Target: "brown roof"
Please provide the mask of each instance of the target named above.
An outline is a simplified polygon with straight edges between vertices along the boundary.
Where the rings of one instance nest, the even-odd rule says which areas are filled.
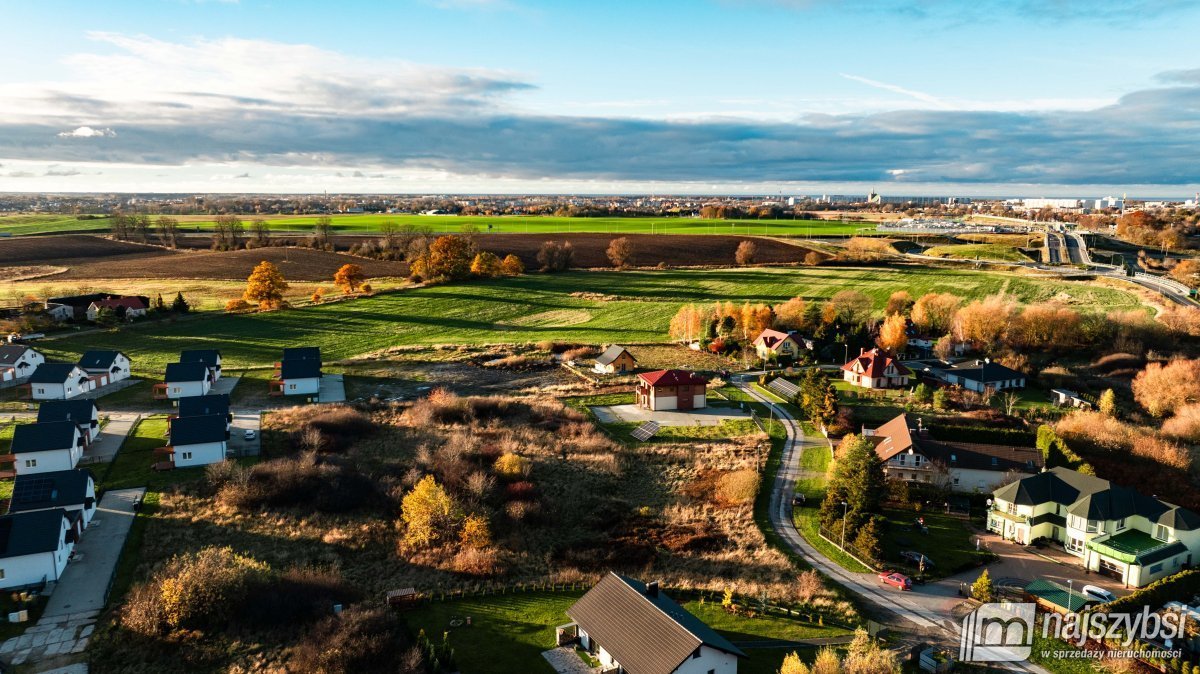
[[[883,377],[888,365],[894,365],[898,375],[907,375],[911,373],[906,367],[878,348],[865,351],[845,364],[841,369],[864,374],[872,379]],[[856,363],[860,368],[855,368]]]
[[[775,351],[781,343],[789,339],[798,344],[795,337],[792,333],[787,333],[769,328],[764,330],[753,342],[755,346],[762,344],[767,348]]]
[[[651,372],[639,374],[638,378],[652,386],[669,386],[695,384],[706,385],[708,380],[693,373],[681,370],[660,370]]]
[[[879,427],[867,439],[873,442],[880,460],[887,461],[894,456],[912,449],[932,461],[938,461],[948,467],[999,471],[1020,470],[1035,472],[1041,469],[1044,460],[1040,450],[1033,448],[988,444],[935,440],[929,436],[927,431],[915,432],[909,425],[906,414],[902,413]]]
[[[108,308],[115,309],[119,307],[124,307],[129,310],[140,310],[148,308],[138,297],[121,297],[95,301],[93,304],[99,308]]]
[[[648,592],[646,584],[611,572],[566,611],[567,615],[612,656],[626,671],[637,674],[672,674],[701,644],[744,658],[743,652],[661,592]]]

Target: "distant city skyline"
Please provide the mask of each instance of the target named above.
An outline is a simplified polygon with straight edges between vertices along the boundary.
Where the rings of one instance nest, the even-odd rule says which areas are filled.
[[[541,0],[416,0],[393,3],[231,0],[24,3],[4,8],[10,32],[0,49],[0,192],[631,194],[809,195],[877,192],[894,195],[1192,198],[1200,181],[1200,60],[1184,61],[1200,6],[1178,0],[977,0],[669,0],[653,3],[558,3]]]

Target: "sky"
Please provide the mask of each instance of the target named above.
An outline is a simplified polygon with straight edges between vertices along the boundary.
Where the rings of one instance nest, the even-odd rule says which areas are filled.
[[[874,0],[382,0],[141,0],[0,2],[6,30],[0,45],[0,192],[647,193],[791,195],[877,191],[884,194],[1189,197],[1200,188],[1200,53],[1194,47],[1200,4],[1186,0]]]

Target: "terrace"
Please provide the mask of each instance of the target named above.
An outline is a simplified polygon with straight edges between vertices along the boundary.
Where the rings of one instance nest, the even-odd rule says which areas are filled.
[[[1168,542],[1159,540],[1144,532],[1137,530],[1130,530],[1101,539],[1093,539],[1087,542],[1087,547],[1101,555],[1129,564],[1144,565],[1173,555],[1186,547],[1180,542]]]

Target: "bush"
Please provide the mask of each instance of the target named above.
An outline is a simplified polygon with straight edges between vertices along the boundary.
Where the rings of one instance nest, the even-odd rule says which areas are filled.
[[[513,453],[507,453],[498,458],[493,467],[494,471],[503,478],[510,479],[516,479],[529,476],[533,463],[529,460]]]
[[[404,628],[398,616],[384,608],[364,608],[355,606],[320,622],[294,649],[289,669],[299,672],[319,672],[323,674],[425,674],[425,663],[421,652],[406,638]]]
[[[416,402],[406,411],[406,415],[415,427],[432,424],[464,424],[470,422],[472,418],[470,407],[467,402],[449,390],[442,388],[433,390],[428,396]]]
[[[250,594],[268,581],[270,570],[265,563],[237,553],[228,547],[209,547],[173,558],[153,575],[147,583],[135,589],[123,612],[122,624],[131,631],[149,636],[162,634],[173,629],[190,629],[219,628],[240,616]]]
[[[536,501],[538,497],[536,486],[531,482],[523,480],[508,484],[505,488],[505,499],[508,501]]]
[[[452,561],[451,567],[454,572],[466,575],[480,577],[488,577],[496,575],[500,570],[499,557],[495,548],[465,548],[456,553]]]
[[[1200,569],[1190,569],[1156,581],[1126,596],[1109,603],[1100,605],[1097,609],[1103,612],[1119,613],[1140,611],[1143,606],[1158,607],[1174,599],[1191,597],[1200,593]]]
[[[230,313],[237,313],[250,311],[252,307],[245,299],[240,298],[228,300],[223,310]]]
[[[593,346],[582,346],[573,348],[563,352],[561,357],[565,361],[577,361],[595,357],[600,353],[599,349]]]
[[[753,501],[758,492],[760,478],[758,472],[752,469],[743,469],[724,474],[719,478],[717,486],[717,495],[720,501],[731,505],[747,503]]]
[[[319,512],[344,512],[364,506],[376,496],[375,483],[359,472],[353,463],[345,459],[323,456],[310,452],[299,457],[275,459],[255,465],[244,481],[226,483],[218,494],[218,500],[228,506],[242,510],[307,506]]]

